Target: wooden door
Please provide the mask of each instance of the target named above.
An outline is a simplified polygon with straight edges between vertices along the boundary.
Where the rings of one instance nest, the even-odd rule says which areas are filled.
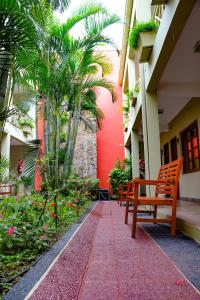
[[[169,145],[167,142],[164,146],[164,164],[168,164],[170,160],[169,157]]]
[[[170,142],[171,148],[171,159],[172,161],[177,160],[178,156],[177,145],[177,140],[175,136]]]

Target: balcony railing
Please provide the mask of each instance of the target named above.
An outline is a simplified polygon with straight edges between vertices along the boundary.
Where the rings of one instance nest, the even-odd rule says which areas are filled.
[[[22,111],[17,110],[17,113],[11,116],[8,120],[8,122],[17,127],[21,129],[22,129],[20,125],[19,119],[20,120],[22,118],[24,118],[29,119],[34,125],[34,120],[29,116],[26,114],[26,115],[21,112]],[[11,107],[12,108],[16,108],[13,104]]]
[[[152,15],[152,19],[159,23],[161,22],[163,15],[164,10],[165,8],[165,4],[161,5],[156,5],[152,6],[151,11]]]

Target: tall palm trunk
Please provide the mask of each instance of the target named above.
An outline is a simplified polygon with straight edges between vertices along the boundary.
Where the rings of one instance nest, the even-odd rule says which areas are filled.
[[[70,111],[70,115],[67,128],[67,136],[65,148],[65,156],[63,168],[64,168],[64,175],[65,173],[65,169],[67,168],[68,162],[68,158],[67,153],[69,146],[71,136],[72,126],[73,111]]]
[[[80,118],[81,110],[81,101],[80,101],[77,108],[75,110],[73,114],[71,129],[70,139],[66,149],[65,159],[64,172],[66,178],[70,176],[73,160],[75,147],[77,135]]]
[[[58,188],[59,180],[59,157],[60,141],[60,119],[59,114],[57,111],[56,120],[56,135],[55,142],[56,140],[55,147],[55,188]]]

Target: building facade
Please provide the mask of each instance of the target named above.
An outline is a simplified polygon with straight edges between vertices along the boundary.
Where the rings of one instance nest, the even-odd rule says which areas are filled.
[[[19,163],[23,158],[25,154],[27,148],[27,144],[30,140],[34,140],[36,137],[35,118],[36,120],[35,112],[35,108],[34,101],[31,95],[27,93],[20,87],[15,87],[12,96],[8,94],[10,93],[9,82],[4,100],[4,107],[14,108],[20,104],[27,102],[24,107],[24,112],[20,109],[17,113],[6,119],[6,121],[1,124],[0,139],[0,151],[1,156],[6,158],[10,163],[10,168],[5,171],[4,176],[4,180],[8,180],[9,176],[12,174],[16,176],[20,176]],[[25,107],[29,101],[29,108]]]
[[[145,163],[145,177],[153,179],[157,177],[160,165],[174,160],[181,155],[185,158],[180,181],[180,196],[184,198],[191,198],[200,199],[200,157],[199,153],[200,125],[200,79],[199,75],[200,57],[200,39],[199,35],[200,15],[200,0],[189,1],[175,0],[167,1],[151,0],[126,0],[125,20],[120,67],[119,79],[124,95],[138,84],[139,91],[131,108],[124,139],[126,157],[132,157],[133,178],[140,175],[139,163],[144,157]],[[129,45],[128,38],[129,31],[137,22],[146,22],[153,19],[158,23],[158,30],[146,48],[140,36],[138,49],[134,51]],[[148,52],[147,57],[143,60],[142,55]],[[151,194],[151,189],[146,192]]]

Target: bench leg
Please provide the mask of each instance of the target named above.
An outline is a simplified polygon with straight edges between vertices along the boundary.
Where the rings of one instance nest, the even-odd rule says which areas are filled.
[[[157,217],[157,205],[154,205],[154,209],[153,214],[155,220]],[[153,223],[156,224],[156,223],[157,222]]]
[[[133,203],[134,207],[133,208],[133,216],[132,231],[132,238],[135,238],[136,232],[137,217],[137,204]]]
[[[173,204],[172,209],[172,218],[171,231],[171,235],[174,236],[176,235],[176,204]]]
[[[125,215],[125,224],[129,223],[128,222],[128,218],[129,206],[129,201],[127,198],[126,202],[126,206]]]

